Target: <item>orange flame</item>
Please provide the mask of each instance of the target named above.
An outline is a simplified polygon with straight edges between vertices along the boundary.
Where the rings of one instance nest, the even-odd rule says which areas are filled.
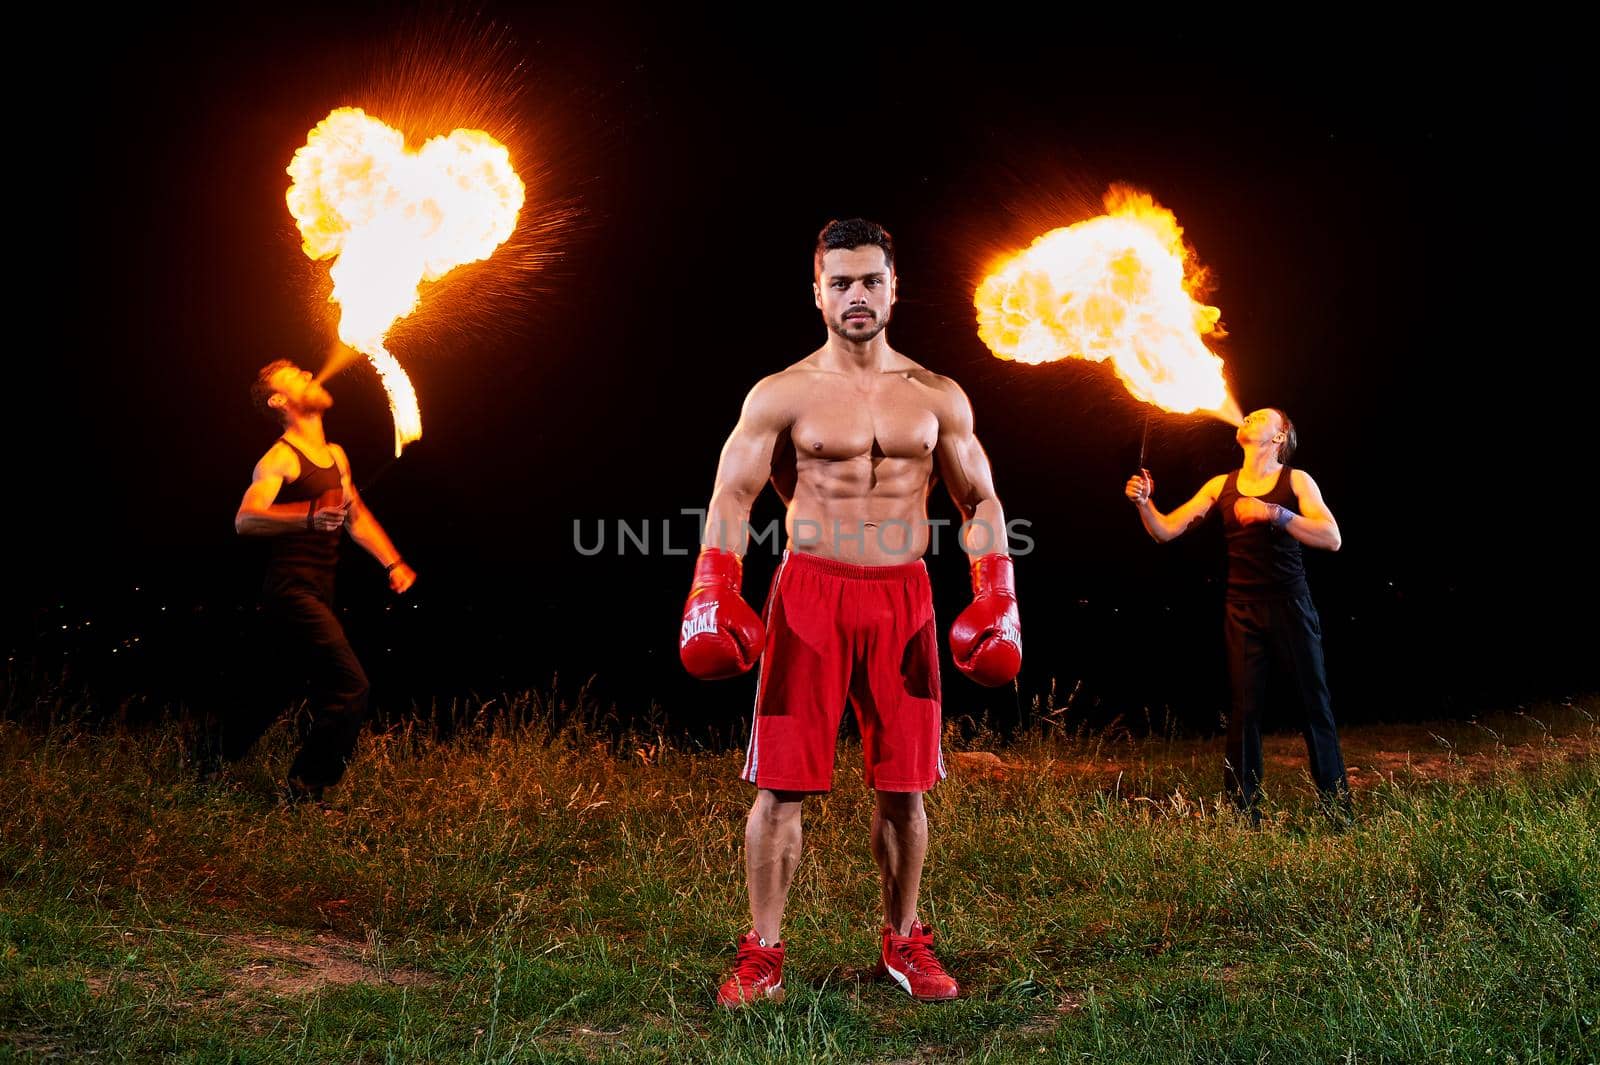
[[[368,356],[380,374],[395,422],[395,454],[421,435],[420,413],[411,380],[383,343],[394,323],[417,309],[423,281],[436,281],[457,266],[487,258],[514,232],[526,192],[505,146],[481,130],[461,129],[430,139],[418,151],[407,150],[403,134],[357,108],[338,108],[312,129],[286,170],[293,180],[285,199],[303,238],[303,250],[312,260],[332,259],[333,300],[341,306],[339,337],[344,343]]]
[[[998,358],[1036,364],[1072,357],[1109,362],[1133,396],[1176,413],[1207,411],[1235,424],[1243,422],[1237,405],[1228,392],[1221,359],[1206,347],[1204,336],[1219,335],[1220,310],[1194,298],[1205,274],[1186,247],[1176,217],[1147,194],[1115,186],[1105,195],[1106,214],[1046,233],[1025,250],[1006,259],[985,278],[974,295],[980,337]]]

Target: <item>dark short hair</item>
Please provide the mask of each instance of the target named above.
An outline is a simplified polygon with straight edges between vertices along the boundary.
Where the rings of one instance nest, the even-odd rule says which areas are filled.
[[[1270,408],[1280,416],[1285,440],[1278,447],[1277,457],[1279,462],[1287,464],[1293,456],[1298,444],[1298,438],[1296,429],[1292,421],[1285,411],[1280,408]]]
[[[279,425],[283,424],[283,410],[270,406],[270,399],[277,391],[271,384],[272,377],[281,370],[295,367],[295,363],[288,359],[277,359],[267,364],[260,369],[251,387],[251,401],[256,410],[273,423]]]
[[[883,252],[886,265],[892,270],[894,261],[893,239],[888,231],[876,223],[859,218],[832,220],[825,225],[818,235],[814,255],[814,275],[820,276],[824,254],[829,250],[850,249],[869,245],[879,247]]]

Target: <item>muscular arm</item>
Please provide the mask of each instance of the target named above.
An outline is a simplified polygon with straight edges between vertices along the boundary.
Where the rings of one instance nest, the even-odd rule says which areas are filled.
[[[385,567],[401,559],[401,555],[375,517],[360,498],[351,476],[347,457],[338,445],[331,445],[339,462],[345,495],[350,507],[345,526],[353,540]]]
[[[1291,484],[1300,506],[1300,513],[1291,519],[1284,528],[1290,535],[1307,546],[1334,551],[1338,551],[1342,543],[1340,531],[1332,513],[1324,501],[1319,488],[1309,474],[1299,469],[1293,469]]]
[[[236,514],[235,524],[236,532],[241,535],[277,535],[307,529],[308,503],[279,504],[274,501],[286,478],[295,473],[294,460],[282,447],[275,446],[256,464],[250,485],[246,491]]]
[[[775,376],[761,380],[747,395],[739,420],[722,449],[702,538],[702,547],[717,547],[743,556],[747,544],[748,520],[754,501],[773,472],[773,455],[781,434],[792,425],[793,415],[784,397],[784,383]]]
[[[972,557],[993,553],[1010,554],[1003,508],[994,488],[989,461],[974,432],[974,417],[969,399],[954,382],[944,379],[950,407],[941,415],[936,455],[940,473],[965,525],[962,547]]]
[[[1225,475],[1218,475],[1205,483],[1195,496],[1169,514],[1162,514],[1148,499],[1137,506],[1141,521],[1149,535],[1159,543],[1166,543],[1181,535],[1203,519],[1215,504],[1226,479]]]

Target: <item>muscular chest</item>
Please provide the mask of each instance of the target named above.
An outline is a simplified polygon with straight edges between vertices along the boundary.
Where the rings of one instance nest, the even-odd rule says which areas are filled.
[[[892,458],[919,459],[931,455],[937,443],[939,423],[927,389],[896,378],[866,392],[843,386],[818,390],[815,401],[796,419],[791,434],[797,457],[828,460],[846,460],[867,455]]]

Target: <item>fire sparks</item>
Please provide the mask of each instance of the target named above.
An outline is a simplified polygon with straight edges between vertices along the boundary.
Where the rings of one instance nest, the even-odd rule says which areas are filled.
[[[339,339],[368,356],[380,374],[394,416],[396,453],[421,435],[420,410],[409,377],[383,343],[391,327],[418,307],[421,283],[436,281],[458,266],[488,258],[515,230],[526,193],[505,146],[481,130],[461,129],[429,139],[418,151],[407,150],[403,134],[357,108],[339,108],[312,129],[286,170],[293,180],[285,199],[301,233],[303,250],[312,260],[332,259],[333,300],[340,305]]]
[[[1105,197],[1106,214],[1047,233],[991,271],[974,294],[980,337],[997,357],[1033,364],[1073,357],[1110,362],[1117,376],[1135,397],[1176,413],[1206,411],[1238,425],[1242,419],[1223,377],[1222,360],[1205,345],[1206,336],[1220,336],[1220,311],[1195,298],[1205,273],[1184,244],[1176,217],[1146,194],[1116,186]]]

